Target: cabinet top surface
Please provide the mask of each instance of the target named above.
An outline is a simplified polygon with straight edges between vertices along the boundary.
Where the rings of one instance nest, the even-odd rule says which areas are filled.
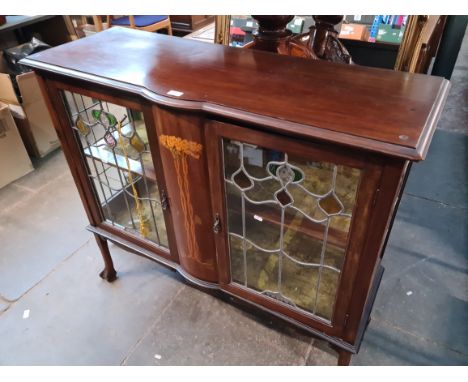
[[[123,28],[112,28],[106,31],[32,55],[22,61],[27,65],[40,69],[128,90],[169,106],[205,110],[242,120],[254,121],[268,126],[273,120],[284,132],[302,136],[308,136],[415,160],[424,158],[448,91],[448,81],[442,78],[352,65],[335,64],[246,49],[233,48]],[[178,97],[167,93],[171,90],[184,93]]]

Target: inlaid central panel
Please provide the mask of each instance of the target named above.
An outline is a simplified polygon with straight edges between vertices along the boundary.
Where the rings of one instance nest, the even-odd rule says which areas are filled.
[[[223,148],[224,179],[226,195],[231,276],[231,282],[235,283],[327,320],[331,320],[347,247],[354,205],[362,170],[332,163],[310,161],[285,152],[273,150],[224,138],[222,142]]]

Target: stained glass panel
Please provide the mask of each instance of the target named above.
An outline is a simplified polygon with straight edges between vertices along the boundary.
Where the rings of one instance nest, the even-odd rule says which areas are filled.
[[[331,321],[340,277],[343,267],[348,240],[351,220],[361,173],[359,169],[332,163],[305,160],[287,153],[223,138],[223,154],[231,270],[232,281],[256,292],[327,320]]]
[[[109,223],[162,246],[168,248],[168,241],[162,206],[152,158],[149,147],[145,123],[142,113],[114,104],[75,93],[64,91],[62,95],[75,136],[84,158],[104,216]]]

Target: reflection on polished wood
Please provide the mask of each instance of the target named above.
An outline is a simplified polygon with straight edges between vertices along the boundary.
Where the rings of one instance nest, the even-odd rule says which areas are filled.
[[[264,50],[281,54],[318,60],[322,60],[340,63],[351,64],[352,62],[350,54],[338,38],[338,32],[334,27],[343,20],[344,16],[340,15],[334,16],[313,16],[316,25],[310,27],[309,32],[293,36],[291,31],[287,30],[286,26],[295,16],[252,16],[259,24],[258,31],[254,33],[254,42],[245,46],[245,48]]]

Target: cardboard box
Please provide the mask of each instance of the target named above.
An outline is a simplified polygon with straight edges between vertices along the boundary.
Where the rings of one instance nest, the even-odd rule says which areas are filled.
[[[22,99],[22,104],[16,94],[10,77],[0,65],[0,101],[11,106],[13,115],[17,121],[23,139],[30,155],[36,157],[43,157],[60,146],[60,144],[44,99],[41,92],[37,78],[34,72],[30,72],[19,75],[16,78]],[[0,54],[1,63],[3,59]],[[23,122],[18,122],[19,118]]]
[[[6,104],[0,103],[0,188],[25,175],[33,170],[33,166],[25,148],[9,108]]]
[[[341,29],[339,36],[339,38],[367,41],[369,37],[369,31],[366,25],[360,24],[342,24]]]

